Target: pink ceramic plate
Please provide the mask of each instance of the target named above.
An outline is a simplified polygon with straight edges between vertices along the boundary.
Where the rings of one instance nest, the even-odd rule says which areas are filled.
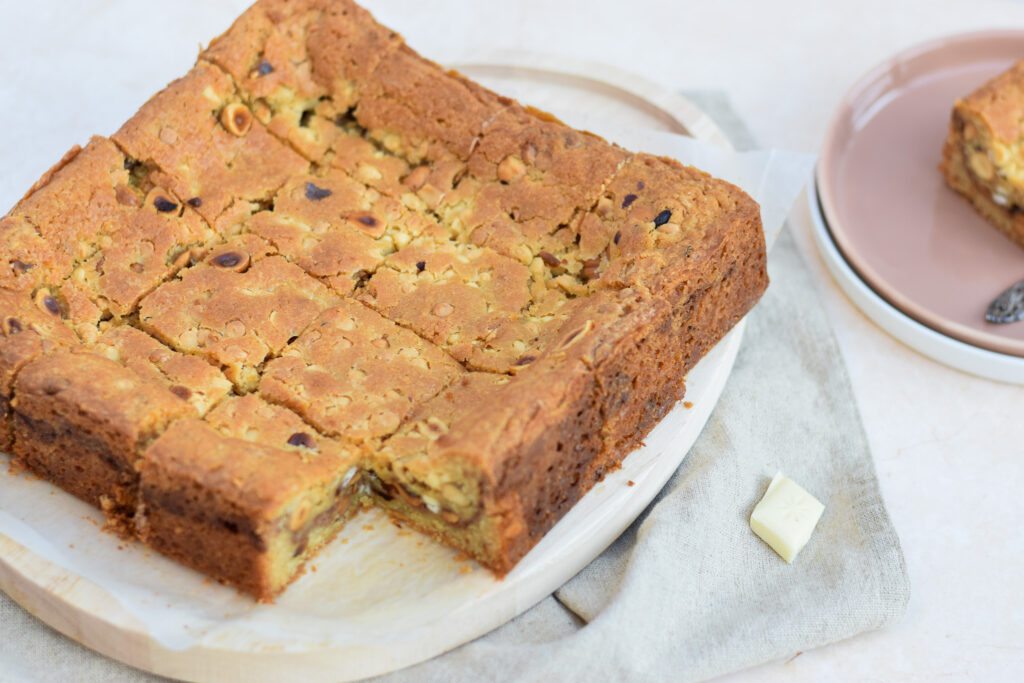
[[[937,331],[971,345],[1005,354],[1024,356],[1024,322],[999,325],[986,322],[983,315],[989,303],[1009,285],[1024,278],[1024,251],[977,215],[965,200],[946,186],[938,169],[953,103],[1024,56],[1024,31],[989,31],[941,39],[904,52],[873,70],[858,82],[844,98],[827,131],[817,171],[819,199],[833,239],[852,268],[878,294],[903,313]]]

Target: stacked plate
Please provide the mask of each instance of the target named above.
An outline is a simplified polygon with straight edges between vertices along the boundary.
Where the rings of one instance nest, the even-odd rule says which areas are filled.
[[[975,33],[942,39],[901,53],[864,76],[843,100],[829,125],[809,197],[815,239],[831,272],[845,292],[873,320],[896,338],[934,359],[970,373],[1005,382],[1024,384],[1024,323],[989,324],[983,316],[991,301],[1011,284],[1024,279],[1024,251],[979,217],[965,200],[947,187],[938,169],[953,103],[1024,56],[1024,30]]]

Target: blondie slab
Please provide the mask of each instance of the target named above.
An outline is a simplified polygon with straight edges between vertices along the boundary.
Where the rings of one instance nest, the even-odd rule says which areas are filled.
[[[494,93],[424,59],[348,0],[260,0],[204,52],[191,72],[153,97],[115,134],[66,155],[0,223],[0,404],[14,411],[0,429],[20,462],[107,511],[114,521],[163,553],[264,600],[274,597],[362,502],[372,501],[503,575],[598,481],[621,461],[683,394],[685,372],[752,307],[768,282],[758,206],[737,188],[673,161],[625,151]]]

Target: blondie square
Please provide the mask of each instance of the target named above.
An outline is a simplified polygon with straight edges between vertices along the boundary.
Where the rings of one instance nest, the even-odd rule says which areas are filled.
[[[273,2],[259,3],[246,12],[226,33],[212,42],[200,57],[217,65],[232,77],[257,118],[272,133],[289,143],[309,160],[320,161],[335,139],[345,136],[344,126],[381,58],[401,45],[401,37],[376,23],[365,10],[349,1],[303,0],[299,2]]]
[[[171,193],[158,186],[131,164],[111,141],[95,136],[84,149],[74,150],[56,167],[4,218],[0,229],[10,244],[9,272],[0,276],[2,285],[52,299],[61,313],[86,341],[95,339],[100,321],[127,316],[134,310],[139,300],[189,262],[190,251],[208,241],[213,234],[199,216]]]
[[[520,263],[489,249],[421,239],[414,242],[390,257],[374,274],[358,297],[387,317],[430,340],[473,369],[506,372],[538,338],[545,324],[567,299],[565,293],[557,287],[549,287],[542,268],[538,274]]]
[[[14,429],[13,453],[17,464],[24,466],[85,501],[102,508],[115,525],[122,526],[134,515],[138,481],[135,465],[143,448],[175,420],[196,414],[192,406],[167,388],[142,377],[117,361],[84,349],[58,349],[38,356],[24,365],[17,374],[12,402]]]
[[[167,187],[211,224],[234,202],[267,202],[289,176],[308,170],[307,161],[267,131],[237,94],[230,77],[215,66],[200,62],[188,75],[174,82],[144,105],[112,138],[130,157],[129,164],[146,170],[156,183]]]
[[[325,311],[276,358],[267,363],[259,388],[260,394],[269,400],[290,407],[325,434],[360,441],[383,438],[391,434],[417,405],[431,398],[464,372],[461,366],[435,346],[357,302],[347,300]]]
[[[268,357],[276,354],[306,329],[319,312],[342,300],[324,285],[278,255],[261,239],[249,236],[237,238],[212,251],[204,261],[184,271],[180,279],[165,284],[142,301],[139,310],[140,323],[145,330],[174,349],[201,356],[222,369],[239,391],[251,391],[259,383],[259,368]]]
[[[24,365],[38,356],[59,346],[75,349],[81,341],[53,310],[54,305],[43,297],[34,302],[26,292],[0,289],[0,449],[9,453],[12,444],[13,430],[11,403],[15,378]]]
[[[287,259],[327,284],[339,295],[349,295],[368,278],[387,257],[425,231],[439,237],[444,231],[430,216],[407,210],[396,200],[366,186],[339,170],[331,170],[319,175],[301,175],[291,178],[278,192],[273,210],[255,213],[238,228],[266,239]]]
[[[221,371],[199,357],[174,351],[148,334],[130,326],[126,325],[109,329],[98,338],[95,347],[98,352],[121,363],[142,377],[166,387],[169,391],[190,404],[198,416],[202,416],[231,392],[232,386]]]
[[[255,596],[268,600],[295,579],[305,562],[319,551],[358,509],[357,451],[336,440],[324,438],[288,409],[266,403],[253,395],[228,398],[203,419],[178,420],[144,452],[140,465],[140,507],[134,523],[140,538],[163,554]]]

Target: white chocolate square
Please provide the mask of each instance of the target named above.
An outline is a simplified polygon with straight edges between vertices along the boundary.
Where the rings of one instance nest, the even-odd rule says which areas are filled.
[[[824,505],[797,484],[778,472],[772,479],[763,497],[755,507],[750,518],[750,526],[754,533],[764,541],[788,563],[792,561],[808,541],[824,510]]]

